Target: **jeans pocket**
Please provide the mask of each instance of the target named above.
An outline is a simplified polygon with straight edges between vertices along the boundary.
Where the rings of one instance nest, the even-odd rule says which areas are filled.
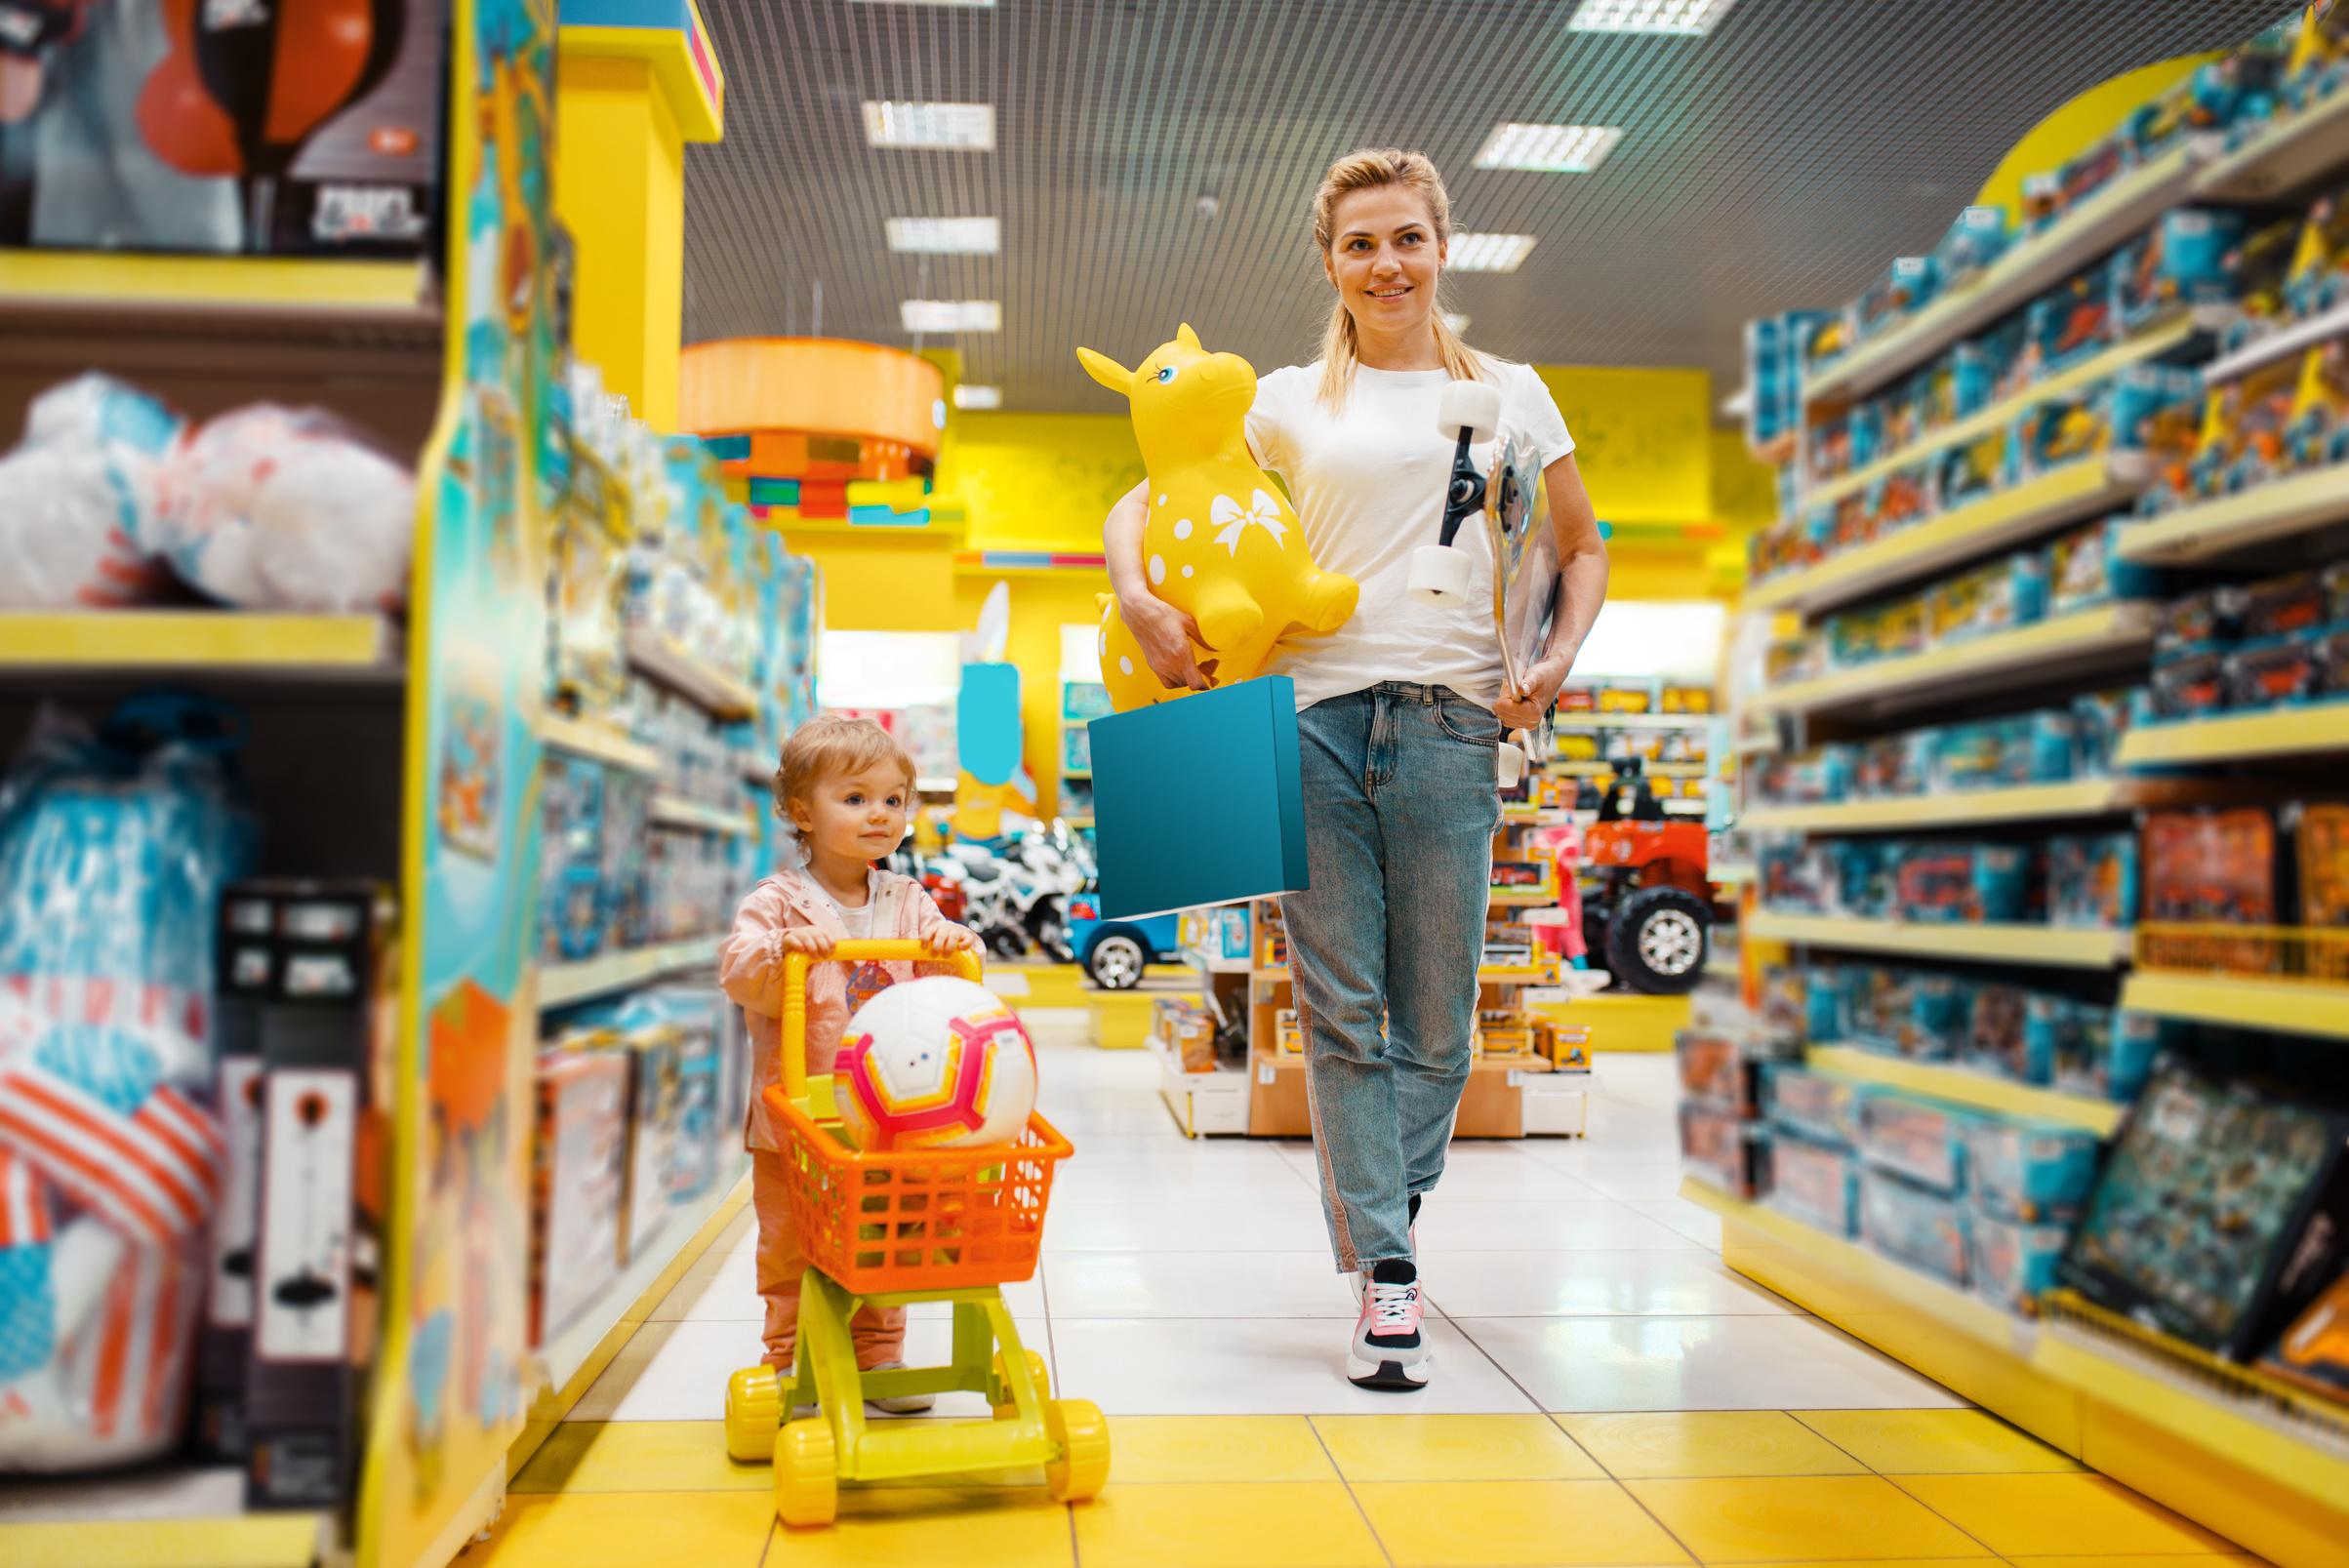
[[[1436,707],[1437,722],[1450,738],[1466,744],[1490,747],[1498,744],[1502,734],[1500,722],[1490,710],[1463,698],[1445,696],[1438,699]]]

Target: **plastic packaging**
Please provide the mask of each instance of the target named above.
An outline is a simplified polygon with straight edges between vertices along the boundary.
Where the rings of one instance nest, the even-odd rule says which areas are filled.
[[[1773,1123],[1813,1143],[1849,1146],[1857,1137],[1856,1109],[1861,1096],[1857,1086],[1847,1080],[1790,1065],[1774,1065],[1765,1076],[1766,1114]]]
[[[2035,623],[2045,616],[2047,602],[2047,567],[2039,551],[2022,551],[1936,583],[1925,595],[1925,645],[1943,646]]]
[[[2111,928],[2133,924],[2139,896],[2137,839],[2129,832],[2089,835],[2055,835],[2047,841],[2048,921],[2054,926]]]
[[[156,469],[181,440],[182,422],[159,402],[102,375],[88,374],[50,388],[34,399],[27,412],[24,442],[0,460],[0,610],[115,607],[151,601],[167,583],[152,546]]]
[[[1967,1186],[1966,1131],[1973,1118],[1950,1107],[1893,1093],[1871,1093],[1862,1103],[1857,1115],[1858,1146],[1869,1166],[1893,1171],[1910,1180],[1942,1192],[1962,1193]]]
[[[2072,1234],[2068,1226],[2011,1220],[1977,1208],[1967,1216],[1972,1287],[1984,1298],[2012,1311],[2030,1311],[2039,1298],[2058,1284],[2057,1268]]]
[[[1969,1217],[1962,1201],[1924,1188],[1884,1169],[1867,1168],[1860,1176],[1861,1234],[1874,1250],[1923,1268],[1954,1284],[1964,1285],[1968,1278]]]
[[[2121,558],[2117,548],[2120,532],[2129,525],[2124,517],[2102,519],[2059,537],[2046,547],[2047,568],[2046,614],[2060,616],[2121,599],[2153,597],[2161,591],[2163,580],[2161,572]]]
[[[1768,1137],[1763,1124],[1724,1111],[1683,1102],[1679,1110],[1683,1159],[1692,1174],[1738,1197],[1751,1200],[1766,1194],[1769,1186]]]
[[[1782,1137],[1772,1142],[1770,1206],[1802,1222],[1841,1237],[1857,1234],[1860,1163],[1851,1151],[1809,1143],[1798,1138]]]
[[[2078,1128],[1974,1118],[1964,1126],[1970,1195],[1976,1207],[2024,1221],[2048,1222],[2077,1219],[2095,1182],[2100,1145],[2094,1135]]]

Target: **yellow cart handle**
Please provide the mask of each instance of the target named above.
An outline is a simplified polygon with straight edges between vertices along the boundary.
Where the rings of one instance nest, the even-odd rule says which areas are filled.
[[[807,971],[813,962],[906,961],[947,963],[975,985],[982,980],[983,964],[978,950],[964,947],[942,957],[919,942],[909,939],[848,940],[838,942],[830,953],[820,958],[798,950],[787,951],[784,956],[783,1006],[780,1042],[786,1097],[804,1103],[807,1096],[805,1060]]]

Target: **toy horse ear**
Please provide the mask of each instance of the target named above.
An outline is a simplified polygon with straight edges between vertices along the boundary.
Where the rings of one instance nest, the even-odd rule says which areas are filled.
[[[1106,387],[1121,395],[1130,395],[1133,374],[1104,355],[1080,346],[1076,351],[1081,363],[1094,380]]]
[[[1204,353],[1203,346],[1191,327],[1186,323],[1180,326],[1175,340],[1178,344],[1193,351]]]

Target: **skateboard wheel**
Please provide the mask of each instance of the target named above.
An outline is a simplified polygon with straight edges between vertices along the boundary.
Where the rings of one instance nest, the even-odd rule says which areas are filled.
[[[830,1428],[821,1417],[797,1419],[779,1427],[772,1444],[776,1515],[784,1525],[802,1528],[829,1526],[834,1521],[837,1506],[836,1453]]]
[[[1056,1400],[1045,1403],[1044,1416],[1047,1434],[1058,1450],[1057,1457],[1046,1463],[1045,1471],[1049,1496],[1056,1502],[1086,1501],[1098,1495],[1108,1483],[1112,1454],[1110,1436],[1105,1417],[1093,1402],[1081,1400]]]
[[[1049,1401],[1049,1376],[1042,1354],[1033,1349],[1024,1349],[1024,1354],[1039,1399]],[[1007,1398],[1006,1402],[992,1407],[994,1420],[1013,1420],[1018,1413],[1016,1403]],[[992,1369],[997,1381],[1007,1380],[1007,1369],[1002,1354],[998,1351],[993,1360]]]
[[[729,1377],[726,1395],[724,1424],[727,1452],[739,1464],[759,1464],[771,1459],[781,1416],[781,1393],[778,1372],[765,1365],[739,1370]]]

